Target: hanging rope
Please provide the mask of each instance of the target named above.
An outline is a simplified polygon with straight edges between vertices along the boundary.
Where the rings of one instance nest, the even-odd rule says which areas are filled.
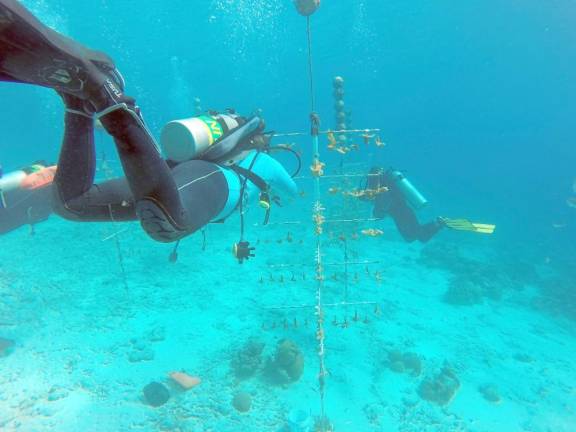
[[[124,288],[125,292],[128,293],[129,289],[125,267],[124,262],[124,258],[121,247],[119,237],[118,235],[114,235],[114,242],[117,253],[117,257],[120,270],[121,274],[121,278]],[[117,224],[113,214],[112,205],[108,204],[107,206],[111,222],[115,229]]]
[[[325,380],[328,374],[325,364],[325,334],[324,323],[323,290],[324,275],[322,257],[322,231],[319,221],[316,227],[317,238],[315,258],[316,270],[316,279],[317,283],[315,313],[317,325],[316,328],[316,336],[318,348],[317,354],[319,359],[319,367],[318,380],[320,403],[320,432],[326,432],[325,387]],[[308,66],[310,97],[310,110],[311,131],[313,150],[313,158],[318,161],[320,156],[318,138],[320,122],[319,116],[315,111],[315,90],[313,74],[312,43],[310,17],[306,16],[306,21],[308,56]],[[323,208],[320,201],[320,180],[319,176],[315,178],[315,203],[313,212],[315,221],[324,220],[323,212]]]
[[[310,99],[311,113],[315,113],[315,89],[313,75],[312,47],[311,36],[311,31],[310,16],[306,16],[307,36],[308,58],[308,67],[310,90]]]

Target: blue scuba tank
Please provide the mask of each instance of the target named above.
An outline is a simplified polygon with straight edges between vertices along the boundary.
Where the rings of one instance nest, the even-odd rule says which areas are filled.
[[[387,172],[388,180],[402,195],[406,201],[414,210],[418,210],[424,207],[428,201],[404,175],[403,173],[397,170],[392,169]]]

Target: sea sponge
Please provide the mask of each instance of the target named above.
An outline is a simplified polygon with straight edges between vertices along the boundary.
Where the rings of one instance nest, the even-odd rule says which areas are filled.
[[[430,242],[420,250],[420,256],[418,260],[422,265],[433,268],[447,269],[453,272],[459,272],[464,269],[467,269],[469,263],[468,259],[463,257],[458,244],[446,242]]]
[[[433,377],[430,377],[424,380],[419,387],[418,393],[421,398],[439,405],[447,405],[453,398],[460,387],[460,383],[454,371],[450,367],[445,366],[440,373]]]
[[[2,357],[8,355],[13,348],[14,346],[14,341],[9,339],[7,339],[0,337],[0,357]]]
[[[303,373],[304,365],[304,357],[299,353],[295,358],[292,364],[287,367],[286,368],[287,373],[291,380],[295,381],[299,380]]]
[[[199,377],[189,375],[183,372],[171,372],[169,375],[171,379],[177,383],[183,390],[188,390],[202,383]]]
[[[285,370],[291,381],[296,381],[302,376],[304,365],[304,358],[297,345],[292,340],[282,340],[278,345],[275,358],[276,360],[276,364]]]
[[[422,370],[422,363],[420,357],[415,353],[409,352],[403,353],[398,350],[390,350],[388,353],[388,367],[393,371],[397,373],[408,373],[413,376],[416,377],[420,375]]]
[[[250,394],[246,392],[239,392],[234,395],[232,402],[232,406],[238,411],[243,413],[247,412],[251,409],[252,399]]]
[[[472,305],[482,303],[483,297],[483,290],[481,286],[477,284],[469,278],[464,276],[456,276],[450,281],[448,289],[444,296],[444,300],[448,303],[456,305]]]
[[[501,397],[499,392],[496,386],[494,385],[483,385],[478,389],[479,391],[487,401],[494,403],[498,403],[501,401]]]
[[[391,370],[397,373],[403,373],[405,370],[404,363],[402,357],[402,353],[398,350],[390,350],[388,353],[388,365]]]
[[[165,332],[165,328],[161,326],[154,328],[148,332],[147,337],[149,341],[156,342],[165,340],[166,337]]]
[[[563,315],[569,319],[576,320],[576,297],[574,287],[574,278],[568,275],[562,278],[558,277],[545,280],[539,286],[539,296],[532,301],[532,306],[540,310],[543,310],[554,315],[559,314]]]
[[[158,407],[165,404],[169,400],[170,396],[168,389],[162,384],[157,382],[151,382],[143,388],[143,393],[145,401],[152,407]]]
[[[268,361],[267,370],[269,376],[275,384],[284,385],[297,381],[302,376],[304,367],[304,357],[299,348],[293,341],[287,339],[279,341],[274,358]]]
[[[420,375],[422,371],[422,362],[419,356],[415,353],[409,352],[405,352],[402,357],[404,367],[412,376],[416,377]]]
[[[249,340],[240,351],[235,354],[231,360],[231,368],[236,378],[240,380],[246,379],[252,377],[258,370],[262,362],[262,352],[264,348],[264,344],[254,340]]]
[[[128,360],[133,363],[136,362],[146,361],[150,361],[154,359],[155,355],[154,351],[150,348],[145,348],[142,350],[132,350],[128,355]]]

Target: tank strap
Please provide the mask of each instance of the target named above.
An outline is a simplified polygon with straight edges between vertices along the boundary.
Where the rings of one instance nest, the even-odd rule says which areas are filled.
[[[233,165],[229,168],[238,174],[246,178],[259,188],[262,192],[266,192],[270,189],[268,185],[264,179],[256,174],[252,171],[248,169],[241,167],[237,165]]]
[[[246,179],[254,184],[262,193],[267,194],[269,190],[269,186],[264,179],[249,169],[244,168],[237,165],[232,165],[227,167],[239,177],[241,185],[243,183],[244,179]],[[238,202],[231,211],[227,212],[224,216],[216,218],[212,223],[221,223],[225,221],[234,211],[240,207],[240,203],[243,198],[244,197],[240,196]],[[266,212],[265,219],[265,225],[269,218],[270,209],[268,208]],[[241,187],[241,195],[243,194]]]
[[[222,117],[220,114],[217,114],[213,116],[217,121],[222,128],[223,133],[221,137],[216,141],[214,142],[216,143],[222,139],[223,136],[224,138],[231,129],[228,126],[226,122]],[[240,124],[239,127],[241,126]]]
[[[270,188],[269,186],[263,178],[259,176],[249,169],[244,168],[236,165],[232,165],[231,169],[236,172],[239,176],[244,177],[249,181],[250,181],[260,189],[260,200],[266,204],[265,209],[265,214],[264,218],[263,225],[267,225],[269,221],[271,209],[269,192]],[[240,199],[242,200],[242,196]]]
[[[228,134],[223,134],[222,138],[214,143],[196,158],[217,163],[227,158],[244,139],[255,133],[259,126],[261,121],[258,117],[254,117],[242,125],[234,129]]]

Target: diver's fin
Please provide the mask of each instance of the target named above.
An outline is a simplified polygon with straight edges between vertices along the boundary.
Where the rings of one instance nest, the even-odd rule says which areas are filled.
[[[85,99],[89,99],[93,93],[105,84],[107,78],[121,81],[121,77],[117,77],[113,62],[106,54],[91,50],[45,26],[17,0],[0,0],[0,80],[33,84],[47,87]],[[122,86],[123,82],[117,82],[117,86]]]
[[[451,229],[462,231],[467,231],[485,234],[492,234],[494,231],[496,226],[492,224],[474,223],[466,219],[452,219],[442,217],[441,221],[445,226]]]

